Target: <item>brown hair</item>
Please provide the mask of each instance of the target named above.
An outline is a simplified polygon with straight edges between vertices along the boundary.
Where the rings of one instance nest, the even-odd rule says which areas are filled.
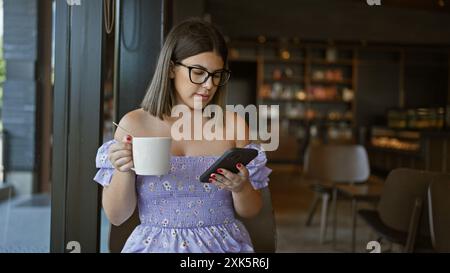
[[[144,110],[157,117],[162,119],[164,115],[170,116],[172,108],[175,102],[175,93],[173,81],[169,76],[171,62],[174,63],[195,55],[205,52],[213,51],[222,57],[226,69],[227,63],[228,51],[224,37],[216,27],[206,21],[196,18],[191,18],[175,26],[169,33],[165,41],[160,53],[154,75],[143,100],[141,106]],[[223,109],[225,94],[224,86],[218,88],[210,103],[220,105]]]

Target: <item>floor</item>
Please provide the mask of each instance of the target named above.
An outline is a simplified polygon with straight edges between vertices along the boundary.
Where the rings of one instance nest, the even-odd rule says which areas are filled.
[[[43,195],[13,197],[8,201],[4,201],[0,203],[0,252],[11,252],[15,253],[24,252],[49,252],[50,230],[50,199],[48,195],[42,194]]]
[[[46,253],[50,251],[50,237],[51,215],[50,211],[51,203],[50,194],[37,194],[33,195],[14,197],[7,201],[0,202],[0,253]],[[109,223],[103,211],[101,212],[101,252],[108,252],[107,247],[107,239]]]
[[[307,182],[301,178],[301,173],[297,167],[282,165],[269,165],[273,170],[271,177],[270,186],[272,197],[272,201],[277,227],[277,252],[292,252],[296,253],[303,252],[351,252],[351,228],[352,224],[351,211],[351,205],[349,201],[343,200],[338,202],[337,241],[336,248],[333,248],[331,242],[331,224],[328,229],[325,244],[319,244],[320,204],[317,210],[310,226],[305,225],[309,208],[315,194],[310,190]],[[368,241],[375,240],[375,236],[367,225],[361,220],[357,222],[356,237],[356,252],[368,252],[366,249]],[[366,204],[360,204],[357,208],[372,208],[374,205]]]
[[[330,241],[331,235],[331,228],[328,229],[327,241],[323,244],[319,244],[319,208],[311,225],[307,227],[305,224],[309,207],[313,197],[313,193],[309,188],[307,183],[301,179],[301,174],[297,168],[289,165],[268,165],[274,170],[271,176],[270,187],[277,228],[277,252],[283,253],[290,252],[298,253],[303,252],[350,252],[351,224],[350,202],[340,202],[338,208],[337,248],[333,248]],[[46,193],[41,195],[14,197],[8,202],[0,202],[0,252],[48,252],[50,237],[50,197]],[[374,239],[369,228],[360,220],[357,227],[357,239],[356,252],[367,252],[366,247],[367,243]],[[102,212],[101,241],[101,252],[107,252],[108,221]]]

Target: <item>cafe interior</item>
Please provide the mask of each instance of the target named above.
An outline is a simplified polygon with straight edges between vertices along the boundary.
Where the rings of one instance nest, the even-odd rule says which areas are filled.
[[[228,103],[234,104],[277,105],[279,110],[259,114],[275,115],[279,120],[280,145],[276,151],[267,151],[269,167],[273,169],[269,186],[275,223],[265,231],[267,235],[260,238],[272,239],[271,232],[275,235],[275,243],[261,239],[261,248],[281,252],[449,252],[450,204],[447,200],[450,193],[449,160],[450,92],[448,30],[450,3],[446,1],[383,1],[379,4],[356,0],[352,1],[250,1],[231,3],[227,1],[206,1],[205,7],[208,18],[222,28],[229,41],[230,51],[230,68],[233,74],[228,87]],[[263,211],[269,217],[270,207],[265,207]]]

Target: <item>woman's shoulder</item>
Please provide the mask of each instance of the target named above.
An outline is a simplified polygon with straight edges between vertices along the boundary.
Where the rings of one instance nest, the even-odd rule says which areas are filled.
[[[146,116],[150,115],[141,108],[135,110],[134,110],[133,110],[125,114],[122,118],[119,123],[119,125],[124,126],[134,127],[138,125],[147,118]]]
[[[156,117],[153,116],[141,108],[130,111],[125,114],[120,121],[119,125],[128,131],[129,131],[135,135],[144,135],[146,134],[145,130],[151,127],[155,122]],[[118,134],[120,140],[124,135],[128,134],[122,130],[118,129],[116,132],[116,140]]]

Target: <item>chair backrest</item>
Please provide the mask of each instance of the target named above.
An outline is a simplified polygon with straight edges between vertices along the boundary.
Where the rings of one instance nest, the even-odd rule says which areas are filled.
[[[252,240],[253,246],[256,253],[274,253],[276,250],[276,228],[274,215],[270,191],[268,187],[261,189],[263,202],[263,206],[259,214],[255,217],[247,219],[239,217],[236,217],[244,224],[248,231]]]
[[[137,225],[138,226],[140,222],[137,206],[135,210],[129,219],[119,226],[110,225],[108,245],[110,253],[120,253],[124,246],[127,240]]]
[[[306,178],[325,180],[336,182],[364,182],[369,178],[370,172],[369,162],[366,150],[363,145],[310,145],[305,153],[304,168],[304,173]]]
[[[261,189],[263,202],[263,206],[259,214],[253,218],[247,219],[236,217],[241,220],[247,229],[251,237],[255,252],[275,252],[276,248],[276,227],[270,191],[268,187]],[[136,209],[131,217],[121,225],[119,226],[110,225],[109,240],[109,251],[112,253],[120,253],[128,238],[136,226],[140,224],[138,210]]]
[[[426,202],[427,191],[430,183],[437,179],[450,178],[448,174],[430,172],[426,171],[402,168],[398,168],[390,172],[385,182],[378,206],[378,212],[383,223],[390,227],[399,231],[409,232],[411,218],[414,207],[418,198],[422,200],[423,207],[418,228],[419,234],[430,237],[430,233],[428,219],[428,206]]]
[[[433,247],[437,252],[443,252],[450,253],[450,179],[446,177],[443,179],[437,179],[432,182],[428,190],[428,200],[429,218],[430,230]]]

